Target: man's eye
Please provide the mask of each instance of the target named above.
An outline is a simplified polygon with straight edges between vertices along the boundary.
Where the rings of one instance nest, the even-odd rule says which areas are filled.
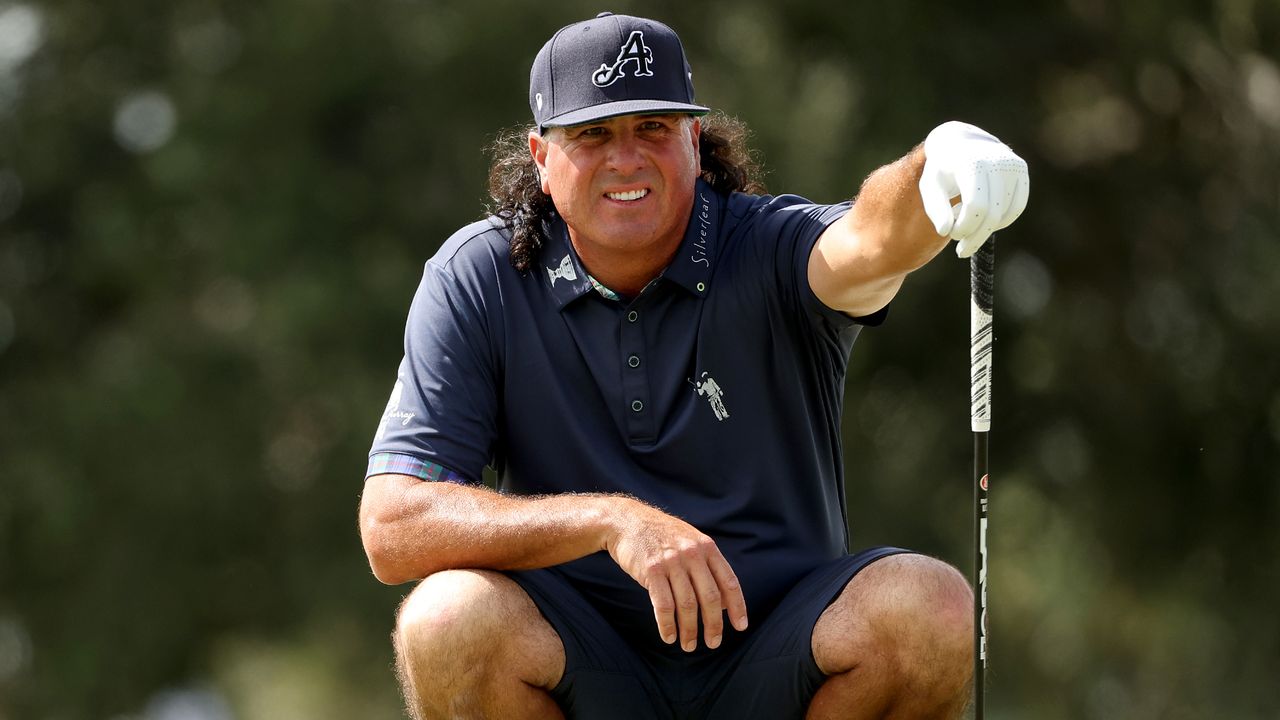
[[[579,133],[580,136],[591,137],[595,137],[602,136],[605,132],[605,128],[598,126],[594,127],[590,127],[583,130]]]

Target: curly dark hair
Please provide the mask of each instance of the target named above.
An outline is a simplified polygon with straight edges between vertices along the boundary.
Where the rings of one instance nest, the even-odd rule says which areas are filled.
[[[512,232],[510,243],[510,262],[516,270],[525,273],[544,244],[544,222],[550,219],[555,211],[551,197],[542,192],[537,169],[528,149],[529,127],[520,126],[501,131],[489,149],[493,159],[489,172],[488,187],[492,202],[486,207],[489,213],[503,221]],[[743,192],[762,194],[766,191],[762,181],[763,170],[756,156],[746,145],[750,132],[741,120],[719,113],[702,117],[700,137],[701,178],[720,193]]]

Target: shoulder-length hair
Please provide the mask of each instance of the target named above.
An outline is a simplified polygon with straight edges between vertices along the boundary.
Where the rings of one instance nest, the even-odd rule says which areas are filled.
[[[528,146],[529,127],[516,127],[501,132],[489,149],[493,159],[489,172],[488,187],[491,200],[487,208],[490,214],[500,219],[511,230],[510,262],[517,271],[526,272],[545,242],[545,229],[555,212],[551,197],[542,192],[540,178]],[[764,193],[763,171],[754,153],[749,150],[746,142],[750,132],[744,123],[725,114],[715,113],[702,118],[699,141],[702,179],[718,192],[725,194],[735,192]]]

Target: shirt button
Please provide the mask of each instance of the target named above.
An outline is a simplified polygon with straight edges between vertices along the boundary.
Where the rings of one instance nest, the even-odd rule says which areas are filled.
[[[628,321],[633,323],[638,320],[638,311],[633,310],[628,313],[627,318]]]
[[[635,412],[640,412],[643,410],[644,406],[643,402],[637,399],[633,401],[631,405],[631,409]]]
[[[628,359],[628,364],[631,368],[635,368],[639,367],[641,361],[639,357],[635,355],[631,355]]]

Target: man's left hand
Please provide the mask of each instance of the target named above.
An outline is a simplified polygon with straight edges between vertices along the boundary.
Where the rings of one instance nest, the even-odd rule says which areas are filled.
[[[925,210],[938,234],[959,241],[955,251],[960,258],[970,257],[994,232],[1010,225],[1024,210],[1028,201],[1030,180],[1026,162],[995,137],[976,126],[951,120],[932,130],[923,144],[926,160],[919,186]],[[958,196],[960,201],[954,207],[951,200]]]

